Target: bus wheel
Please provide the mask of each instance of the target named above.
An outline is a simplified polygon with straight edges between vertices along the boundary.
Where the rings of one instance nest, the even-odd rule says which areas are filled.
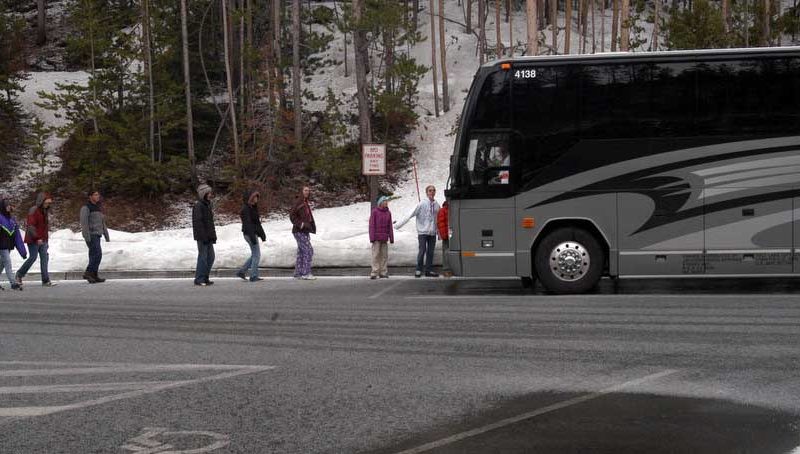
[[[549,290],[556,293],[581,293],[589,290],[597,284],[601,276],[605,259],[602,247],[594,236],[584,230],[577,228],[559,228],[546,236],[537,248],[535,258],[535,267],[539,278],[543,285]]]

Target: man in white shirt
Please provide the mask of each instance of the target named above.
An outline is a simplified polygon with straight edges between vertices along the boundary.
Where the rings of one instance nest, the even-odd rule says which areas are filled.
[[[416,217],[416,225],[418,236],[419,249],[415,274],[417,278],[421,277],[424,269],[425,276],[430,277],[438,277],[438,274],[433,271],[433,256],[436,244],[436,222],[437,216],[440,206],[435,200],[436,188],[432,185],[428,185],[426,189],[427,198],[420,202],[411,214],[396,225],[398,229],[402,228],[412,217]]]

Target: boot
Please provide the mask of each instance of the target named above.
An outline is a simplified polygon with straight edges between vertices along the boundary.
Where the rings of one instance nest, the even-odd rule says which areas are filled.
[[[86,272],[81,276],[91,284],[97,283],[97,282],[93,274],[94,273]]]
[[[102,283],[106,281],[106,279],[102,278],[99,277],[98,273],[92,273],[92,275],[96,283]]]

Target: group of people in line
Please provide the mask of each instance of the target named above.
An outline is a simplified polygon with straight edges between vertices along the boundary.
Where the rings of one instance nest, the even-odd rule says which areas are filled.
[[[435,201],[436,188],[429,185],[425,191],[427,196],[400,222],[393,221],[388,205],[391,199],[386,196],[379,197],[369,219],[369,238],[371,245],[371,279],[388,278],[388,245],[394,242],[394,230],[402,227],[415,217],[419,244],[415,277],[439,277],[433,268],[433,258],[437,236],[443,241],[443,274],[451,276],[447,260],[449,241],[447,202],[441,206]],[[42,286],[55,286],[48,273],[49,256],[48,252],[49,214],[53,201],[53,196],[46,192],[37,193],[35,205],[30,208],[27,215],[23,238],[22,228],[15,216],[15,205],[6,199],[0,198],[0,274],[4,270],[12,290],[23,290],[24,278],[38,258],[40,265]],[[192,216],[193,236],[198,250],[194,281],[195,286],[213,286],[210,276],[215,259],[214,246],[217,240],[212,203],[215,193],[209,185],[201,184],[197,189],[198,198],[193,207]],[[88,264],[82,278],[93,284],[106,282],[98,273],[102,257],[102,239],[110,240],[99,190],[91,190],[85,205],[81,207],[79,216],[82,235],[88,249]],[[294,278],[304,280],[316,280],[312,272],[313,249],[310,236],[316,233],[316,226],[310,202],[311,188],[305,185],[291,208],[289,219],[292,224],[292,232],[297,244],[297,251]],[[259,271],[261,253],[259,241],[267,241],[258,206],[260,195],[258,191],[251,190],[245,192],[240,213],[243,237],[250,250],[250,256],[236,272],[237,277],[250,282],[262,281]],[[11,252],[14,248],[25,261],[15,274],[12,270]]]

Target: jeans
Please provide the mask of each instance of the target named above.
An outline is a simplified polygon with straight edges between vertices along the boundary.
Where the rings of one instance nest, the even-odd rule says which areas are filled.
[[[89,250],[89,263],[85,271],[88,273],[98,273],[100,264],[102,259],[101,236],[99,235],[91,235],[90,240],[88,244]]]
[[[7,277],[12,286],[15,284],[14,276],[12,272],[12,266],[11,259],[10,250],[2,249],[0,252],[0,273],[4,268]]]
[[[198,253],[197,263],[194,283],[199,284],[209,281],[210,272],[212,268],[215,258],[214,245],[210,241],[206,244],[200,241],[197,241]]]
[[[416,271],[423,271],[423,258],[424,260],[424,272],[427,273],[432,272],[434,249],[435,251],[436,235],[419,234],[418,236],[419,250],[417,258],[417,264]]]
[[[48,269],[49,257],[48,251],[49,247],[47,242],[43,242],[42,244],[33,243],[28,245],[29,258],[28,258],[19,269],[16,274],[21,278],[25,276],[36,261],[38,256],[40,261],[41,275],[41,279],[43,283],[49,282],[50,280]]]
[[[252,242],[248,235],[244,235],[245,240],[249,246],[251,251],[251,255],[239,270],[241,274],[245,274],[250,268],[250,278],[254,279],[258,278],[260,259],[260,247],[257,238],[255,242]]]

